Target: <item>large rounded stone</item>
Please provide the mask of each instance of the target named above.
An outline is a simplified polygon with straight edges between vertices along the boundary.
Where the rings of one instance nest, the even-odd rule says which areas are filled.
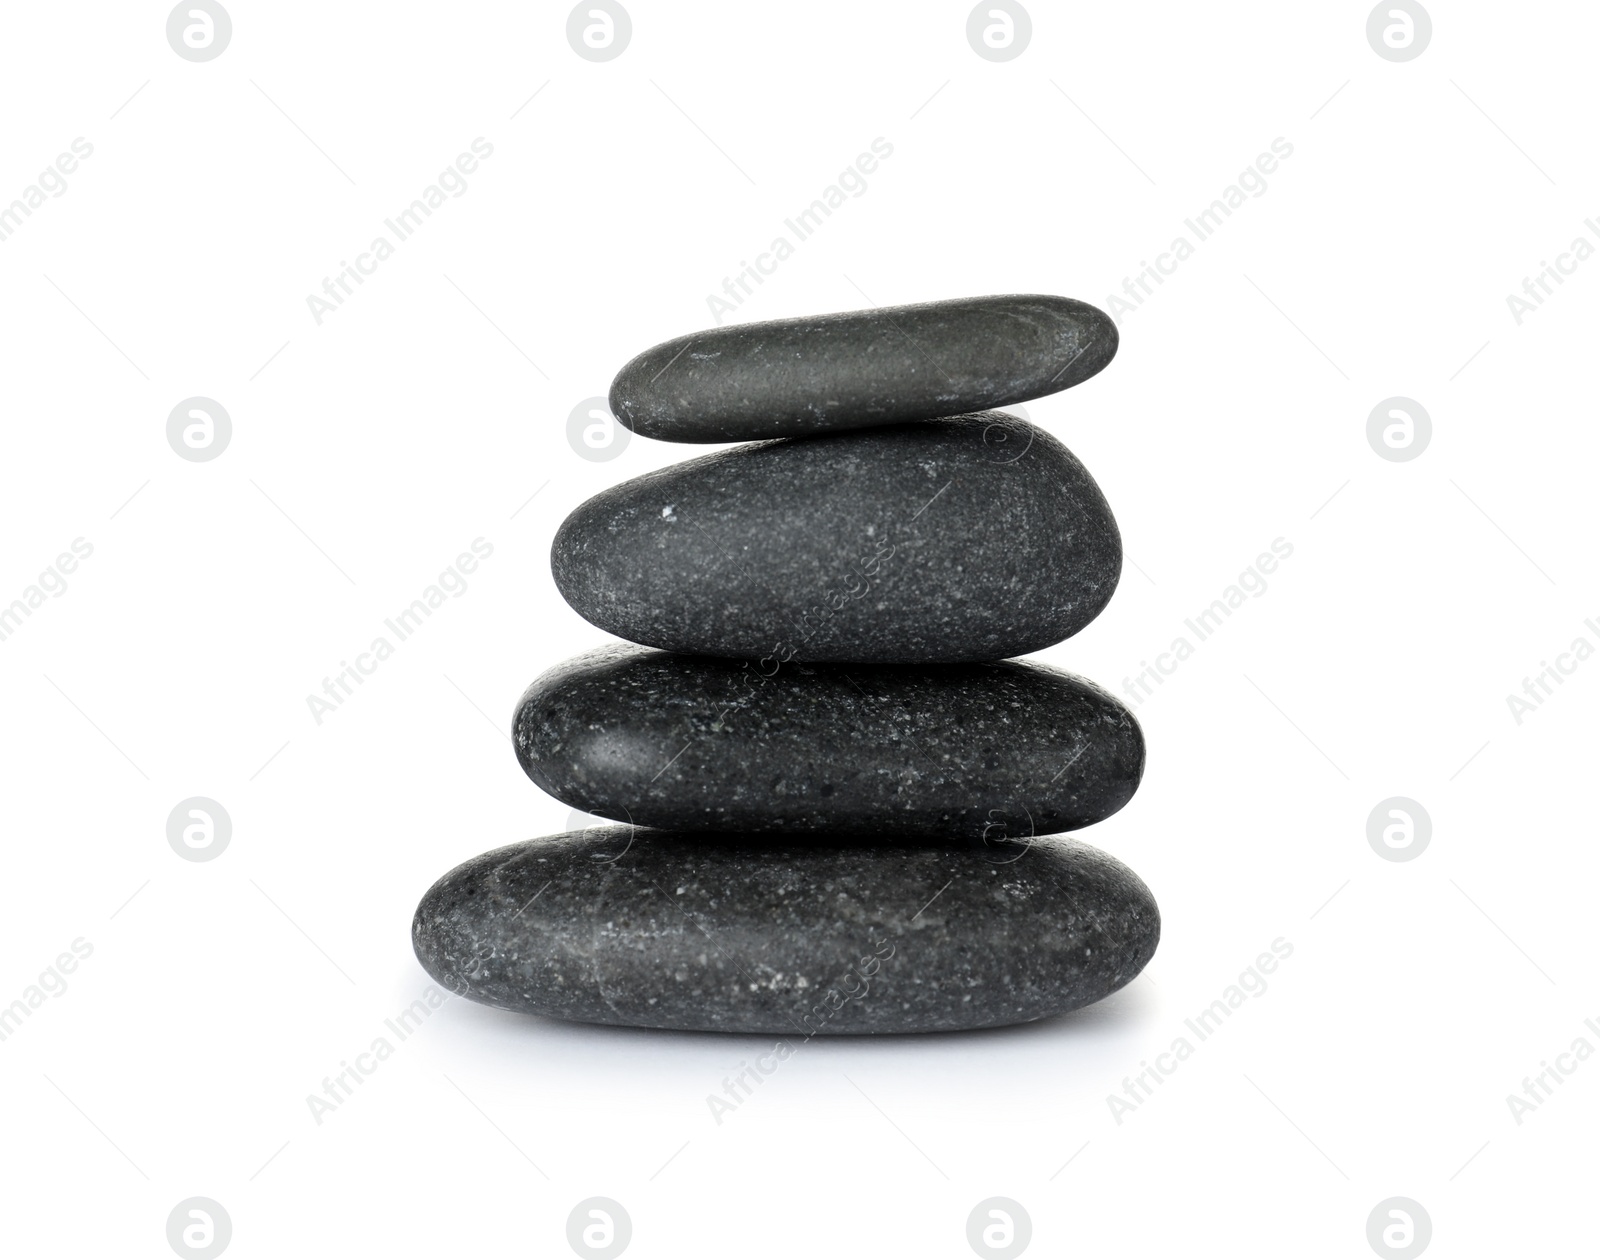
[[[797,435],[948,416],[1016,403],[1064,390],[1096,374],[1112,359],[1118,344],[1117,328],[1107,314],[1085,303],[1058,296],[1010,295],[972,298],[721,327],[674,338],[637,356],[620,371],[609,392],[612,411],[624,425],[645,436],[679,442],[725,442]]]
[[[1074,634],[1102,611],[1122,571],[1120,534],[1104,497],[1083,464],[1054,437],[1014,416],[991,413],[741,447],[706,455],[614,486],[577,507],[556,533],[551,558],[556,583],[571,606],[594,625],[627,640],[676,651],[777,661],[942,662],[998,659],[1039,650]]]
[[[1144,768],[1144,739],[1135,718],[1119,701],[1092,683],[1046,666],[1023,662],[938,666],[785,665],[765,674],[758,665],[615,645],[586,653],[542,675],[524,693],[514,719],[515,750],[526,774],[545,791],[576,808],[640,826],[679,830],[763,833],[847,831],[890,837],[1028,837],[1082,828],[1115,813],[1134,795]]]
[[[413,946],[426,971],[451,990],[492,1006],[563,1019],[624,1026],[772,1034],[792,1049],[813,1035],[926,1032],[999,1026],[1043,1019],[1095,1002],[1130,982],[1153,956],[1159,936],[1159,913],[1149,890],[1127,866],[1070,838],[964,845],[927,841],[879,846],[870,838],[780,842],[747,837],[708,837],[615,827],[558,835],[484,853],[443,876],[422,898],[413,923]]]

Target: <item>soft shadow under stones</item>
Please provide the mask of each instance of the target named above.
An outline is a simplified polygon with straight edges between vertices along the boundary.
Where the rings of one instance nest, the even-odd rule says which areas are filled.
[[[874,848],[891,858],[896,850],[939,849],[949,852],[964,852],[995,865],[1009,864],[1023,858],[1039,837],[1031,814],[1024,806],[1015,810],[997,807],[988,811],[990,821],[979,836],[967,838],[887,838],[873,833],[789,832],[752,836],[733,833],[678,831],[641,827],[629,818],[612,819],[600,814],[573,809],[565,834],[595,832],[596,847],[586,857],[597,864],[621,861],[637,842],[648,842],[654,837],[693,837],[697,843],[731,852],[742,852],[754,857],[780,847],[824,849]],[[1056,839],[1076,839],[1075,833],[1058,833]],[[625,835],[616,833],[626,827]]]
[[[636,844],[647,845],[656,842],[676,843],[691,840],[697,846],[753,858],[785,848],[819,850],[873,848],[883,860],[893,860],[897,850],[906,853],[931,850],[959,854],[996,865],[1007,865],[1025,857],[1038,838],[1030,833],[1016,837],[1005,835],[1003,823],[991,824],[996,836],[943,839],[885,839],[877,835],[840,833],[834,831],[814,833],[780,833],[754,836],[732,833],[657,830],[617,821],[603,828],[607,834],[595,836],[595,848],[584,856],[597,865],[623,861]],[[579,832],[603,830],[600,826],[574,829]],[[1071,833],[1063,833],[1057,839],[1072,839]]]
[[[956,1030],[817,1035],[644,1028],[566,1020],[511,1011],[467,1001],[453,1002],[454,1016],[468,1035],[463,1045],[499,1044],[507,1051],[547,1050],[586,1061],[593,1054],[631,1057],[653,1047],[688,1054],[711,1050],[720,1056],[770,1048],[778,1040],[813,1053],[880,1055],[908,1053],[933,1062],[943,1055],[965,1056],[980,1048],[986,1053],[1027,1049],[1019,1065],[1035,1065],[1037,1045],[1053,1040],[1083,1042],[1135,1032],[1151,1022],[1159,1012],[1147,968],[1124,987],[1087,1006],[1039,1020],[993,1027]]]

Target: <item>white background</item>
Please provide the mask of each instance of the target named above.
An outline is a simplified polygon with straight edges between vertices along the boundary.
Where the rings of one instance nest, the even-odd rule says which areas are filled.
[[[0,46],[0,203],[10,202],[81,135],[94,152],[0,247],[5,458],[0,465],[0,605],[21,596],[77,537],[94,552],[0,647],[7,838],[0,1005],[20,996],[80,936],[94,952],[0,1047],[6,1248],[20,1255],[167,1256],[166,1215],[193,1194],[221,1202],[234,1223],[229,1255],[567,1255],[566,1215],[591,1194],[626,1206],[635,1256],[968,1255],[967,1213],[996,1194],[1027,1209],[1037,1255],[1367,1256],[1367,1214],[1395,1194],[1425,1206],[1437,1256],[1549,1254],[1588,1235],[1600,1062],[1586,1061],[1519,1126],[1505,1099],[1600,1019],[1592,909],[1595,662],[1518,723],[1505,700],[1600,617],[1593,561],[1594,357],[1600,262],[1587,262],[1519,326],[1505,300],[1598,214],[1592,6],[1437,3],[1426,53],[1397,65],[1368,46],[1366,4],[1032,5],[1032,44],[1006,64],[973,53],[964,3],[632,4],[632,44],[603,65],[573,53],[563,5],[237,3],[230,47],[203,65],[173,53],[163,4],[10,5]],[[1015,1031],[807,1044],[719,1126],[705,1099],[771,1039],[644,1033],[547,1023],[450,1001],[319,1126],[305,1102],[426,986],[407,937],[413,905],[435,877],[477,851],[564,828],[570,811],[525,781],[505,734],[520,689],[547,666],[605,640],[557,597],[547,551],[563,515],[605,486],[699,452],[635,438],[614,461],[582,460],[566,441],[567,414],[647,345],[711,323],[706,300],[879,136],[894,154],[737,312],[741,321],[990,292],[1059,292],[1102,304],[1280,136],[1294,155],[1122,325],[1122,351],[1103,375],[1026,409],[1085,460],[1114,506],[1131,563],[1107,612],[1042,657],[1118,689],[1280,536],[1294,556],[1138,710],[1151,754],[1137,799],[1085,836],[1135,867],[1161,902],[1164,940],[1144,978],[1083,1014]],[[480,135],[494,154],[339,310],[316,323],[305,301]],[[480,536],[494,553],[446,605],[320,726],[305,701]],[[1280,936],[1293,956],[1133,1114],[1114,1120],[1107,1099]],[[216,861],[184,862],[166,843],[167,814],[195,794],[223,803],[234,834]],[[228,409],[233,440],[213,462],[181,460],[165,440],[168,411],[199,394]],[[1428,409],[1433,441],[1415,461],[1387,462],[1366,441],[1367,413],[1396,394]],[[1434,838],[1415,861],[1384,861],[1367,843],[1368,812],[1395,794],[1425,806]]]

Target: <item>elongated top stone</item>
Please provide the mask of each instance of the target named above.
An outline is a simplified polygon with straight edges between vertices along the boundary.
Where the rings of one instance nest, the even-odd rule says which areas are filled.
[[[681,652],[777,661],[942,662],[993,660],[1037,651],[1077,632],[1100,612],[1116,588],[1122,561],[1120,535],[1103,494],[1083,465],[1056,438],[1015,416],[993,413],[742,446],[705,455],[611,487],[578,507],[559,528],[552,547],[553,576],[568,604],[597,627],[631,641]]]
[[[611,386],[610,407],[619,421],[640,435],[678,442],[725,442],[789,436],[956,415],[1025,401],[1064,390],[1098,373],[1115,355],[1119,333],[1109,316],[1087,303],[1059,296],[1006,294],[720,327],[675,338],[640,354],[621,369]]]
[[[1089,681],[1028,661],[942,666],[785,665],[765,674],[756,663],[689,657],[616,644],[587,653],[546,672],[525,691],[514,718],[515,753],[531,780],[573,808],[650,828],[764,834],[841,831],[892,837],[1024,838],[1083,828],[1116,812],[1133,796],[1142,775],[1146,748],[1136,719],[1119,701]]]
[[[424,895],[413,920],[413,945],[424,968],[450,990],[491,1006],[555,1018],[621,1026],[772,1034],[785,1039],[780,1056],[815,1035],[927,1032],[1000,1026],[1042,1019],[1097,1001],[1131,981],[1154,955],[1161,928],[1151,892],[1129,868],[1091,847],[1065,837],[984,846],[929,842],[880,848],[869,837],[785,844],[615,828],[563,834],[483,853],[444,876]]]

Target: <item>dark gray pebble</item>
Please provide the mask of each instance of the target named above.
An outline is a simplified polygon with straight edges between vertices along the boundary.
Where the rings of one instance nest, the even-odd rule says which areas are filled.
[[[1137,721],[1118,700],[1092,683],[1047,666],[1018,661],[944,666],[786,665],[765,673],[754,663],[684,656],[618,644],[586,653],[547,672],[526,689],[514,718],[515,751],[524,770],[542,789],[575,808],[644,827],[753,834],[846,831],[883,837],[1026,837],[1074,830],[1107,818],[1133,797],[1144,768],[1144,740]]]
[[[778,661],[943,662],[999,659],[1034,652],[1076,633],[1102,610],[1117,586],[1122,557],[1119,531],[1103,494],[1081,462],[1055,438],[1017,417],[992,413],[817,437],[752,444],[699,457],[611,487],[578,507],[556,532],[551,559],[555,582],[570,605],[591,623],[623,639],[676,651]]]
[[[413,921],[413,948],[426,971],[451,990],[488,1005],[562,1019],[623,1026],[770,1034],[793,1050],[815,1035],[930,1032],[1000,1026],[1044,1019],[1099,1000],[1131,981],[1154,955],[1160,916],[1150,891],[1132,871],[1106,854],[1069,838],[967,845],[932,842],[878,846],[869,838],[803,842],[661,833],[617,827],[565,834],[506,847],[474,858],[443,877],[423,897]]]
[[[1099,372],[1115,355],[1119,333],[1109,316],[1086,303],[1059,296],[1006,294],[720,327],[675,338],[638,355],[621,369],[610,390],[610,406],[622,424],[644,436],[679,442],[724,442],[799,435],[954,415],[1021,402],[1067,389]]]

